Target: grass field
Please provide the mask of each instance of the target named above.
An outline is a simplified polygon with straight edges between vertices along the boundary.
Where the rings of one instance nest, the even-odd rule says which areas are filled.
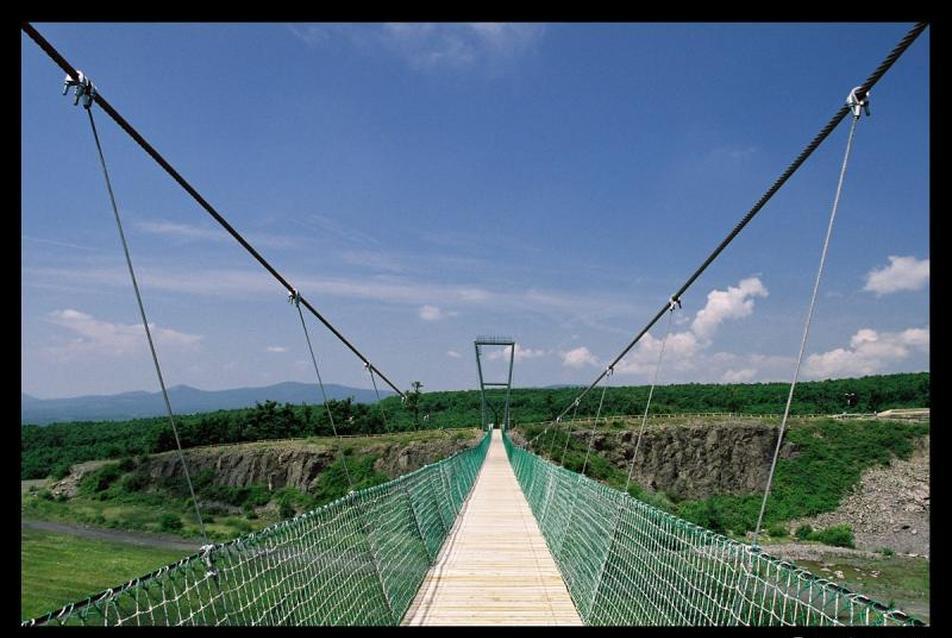
[[[154,549],[122,543],[91,540],[37,530],[22,529],[21,537],[21,620],[32,618],[124,582],[182,558],[183,552],[164,549]]]
[[[929,599],[929,560],[922,558],[913,558],[896,556],[879,558],[843,556],[830,559],[826,562],[803,560],[796,561],[797,565],[816,574],[903,610],[928,623],[930,618]]]

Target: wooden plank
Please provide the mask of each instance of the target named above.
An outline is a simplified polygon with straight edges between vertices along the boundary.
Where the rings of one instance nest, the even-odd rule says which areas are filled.
[[[582,625],[578,614],[508,461],[499,431],[494,429],[487,457],[474,486],[435,562],[431,568],[403,620],[403,625],[517,625]]]

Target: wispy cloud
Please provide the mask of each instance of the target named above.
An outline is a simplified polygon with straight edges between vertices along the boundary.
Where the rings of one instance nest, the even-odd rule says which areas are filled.
[[[85,251],[98,251],[98,249],[91,247],[63,241],[44,238],[39,238],[25,235],[21,235],[21,240],[32,242],[80,250]]]
[[[461,353],[458,352],[454,350],[448,350],[446,353],[448,357],[455,358],[460,358],[462,357]]]
[[[283,353],[288,352],[288,348],[283,346],[266,346],[266,351],[270,353]]]
[[[900,256],[888,256],[889,265],[876,269],[871,270],[867,275],[864,290],[873,292],[878,296],[901,291],[910,291],[919,290],[925,287],[929,280],[930,274],[930,262],[928,258],[920,260],[913,256],[904,257]]]
[[[634,308],[630,301],[611,294],[585,293],[571,294],[534,290],[495,290],[465,283],[440,283],[409,277],[388,276],[364,277],[317,277],[288,273],[289,279],[306,297],[318,295],[417,306],[429,305],[440,309],[457,306],[491,306],[498,310],[549,314],[558,313],[564,316],[581,317],[585,308],[600,308],[602,312],[632,313]],[[144,265],[139,272],[140,283],[145,287],[174,293],[243,299],[285,297],[284,289],[264,271],[245,269],[211,269],[199,271],[175,267]],[[127,288],[129,275],[121,267],[107,268],[100,267],[80,268],[23,267],[24,285],[37,286],[48,284],[106,286]],[[454,311],[448,311],[445,316],[453,316]]]
[[[183,242],[200,241],[223,242],[233,242],[234,240],[224,229],[207,226],[202,226],[162,220],[155,221],[139,221],[135,225],[136,230],[145,233]],[[300,242],[296,237],[253,232],[243,233],[251,243],[256,246],[278,249],[294,247]]]
[[[147,346],[145,332],[141,323],[125,324],[98,319],[89,314],[73,309],[64,309],[50,312],[46,318],[49,322],[65,329],[74,335],[63,344],[47,347],[46,351],[55,355],[68,356],[80,354],[94,354],[98,356],[120,356],[144,351]],[[201,344],[202,336],[189,334],[150,323],[149,327],[158,348],[162,349],[166,348],[190,350]]]
[[[301,227],[324,235],[328,234],[352,244],[363,247],[380,245],[380,241],[374,237],[357,229],[351,224],[344,224],[331,217],[320,214],[312,213],[307,215],[290,217],[288,221]]]
[[[486,23],[389,23],[381,25],[293,25],[289,27],[292,34],[308,46],[317,48],[343,42],[363,52],[382,52],[397,56],[415,71],[456,70],[485,67],[497,72],[515,60],[533,50],[544,35],[545,27],[539,24]]]

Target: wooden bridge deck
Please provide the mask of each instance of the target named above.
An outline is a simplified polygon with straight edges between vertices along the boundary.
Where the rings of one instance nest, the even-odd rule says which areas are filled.
[[[403,620],[403,625],[556,625],[582,625],[578,614],[508,461],[499,431],[494,429],[486,460],[474,487],[444,545]]]

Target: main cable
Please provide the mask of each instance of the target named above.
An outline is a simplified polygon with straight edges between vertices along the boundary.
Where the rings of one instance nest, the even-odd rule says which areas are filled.
[[[679,302],[684,293],[758,213],[774,195],[832,132],[851,110],[849,106],[843,105],[830,120],[744,216],[729,233],[647,324],[628,344],[606,369],[572,402],[578,401],[590,392],[628,353],[640,340],[661,318],[669,308],[671,302]],[[861,101],[865,100],[869,92],[886,72],[925,29],[929,23],[919,22],[910,30],[863,83],[855,89],[855,95]],[[571,403],[558,415],[557,420],[569,412],[573,404]]]
[[[149,155],[221,226],[279,282],[291,295],[298,294],[297,289],[256,250],[169,162],[130,124],[117,111],[101,94],[97,89],[91,98],[98,105]],[[77,83],[82,82],[82,76],[30,23],[24,23],[21,28],[59,67]],[[299,296],[300,302],[367,366],[371,368],[401,397],[405,394],[377,368],[315,308],[305,299]]]

